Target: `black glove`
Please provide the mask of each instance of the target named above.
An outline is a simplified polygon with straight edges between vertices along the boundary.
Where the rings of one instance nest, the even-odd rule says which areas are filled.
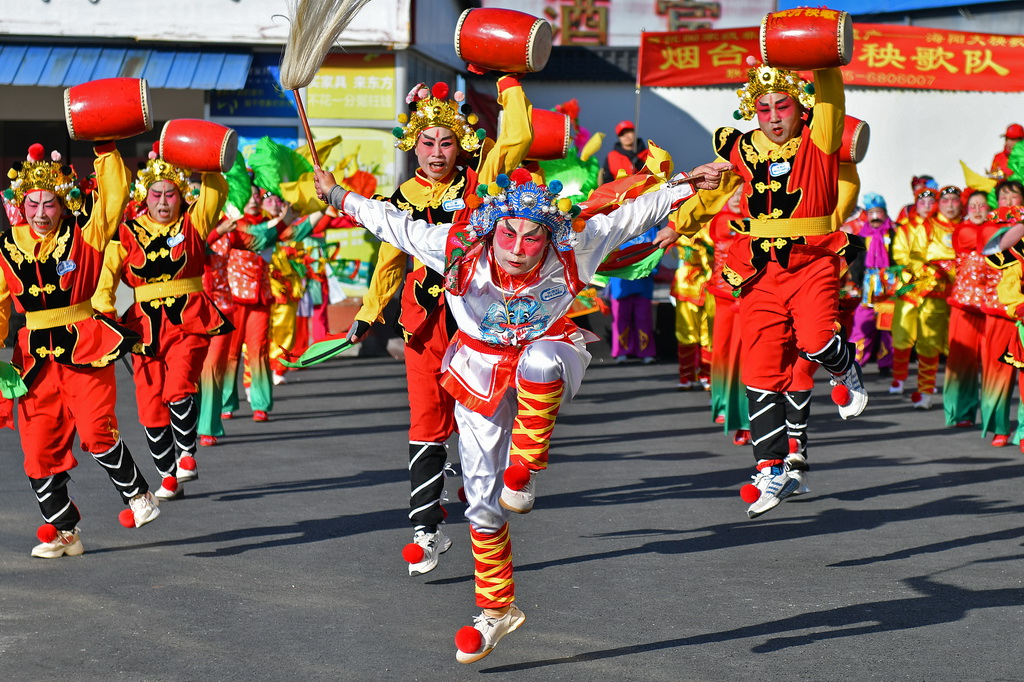
[[[370,330],[371,326],[368,322],[356,319],[353,323],[346,338],[353,343],[357,343],[363,340]]]

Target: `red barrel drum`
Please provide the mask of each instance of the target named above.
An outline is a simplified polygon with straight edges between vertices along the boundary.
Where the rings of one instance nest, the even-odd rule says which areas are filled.
[[[760,32],[761,59],[766,65],[782,68],[802,70],[812,70],[839,67],[848,64],[852,57],[854,43],[852,21],[847,12],[825,8],[798,8],[769,13],[763,19]]]
[[[520,11],[496,8],[476,8],[464,10],[458,21],[454,38],[455,51],[459,58],[482,69],[513,73],[536,72],[544,68],[550,55],[553,38],[551,26],[547,21]]]
[[[235,162],[237,147],[237,134],[234,129],[209,121],[197,119],[175,119],[167,122],[162,129],[159,145],[160,157],[170,164],[200,172],[227,172]]]
[[[69,135],[74,140],[102,141],[127,138],[151,130],[153,126],[149,108],[148,85],[146,79],[126,78],[109,78],[91,81],[67,88],[64,92],[64,106],[66,123]]]
[[[552,160],[565,158],[572,140],[572,124],[570,119],[567,115],[553,111],[533,108],[532,113],[533,141],[525,157],[530,160]]]
[[[869,145],[870,129],[866,122],[848,115],[845,118],[844,129],[840,151],[840,163],[860,163],[866,154]]]

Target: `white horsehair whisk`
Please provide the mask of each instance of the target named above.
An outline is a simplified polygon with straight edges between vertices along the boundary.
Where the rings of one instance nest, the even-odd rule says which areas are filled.
[[[320,164],[304,108],[298,91],[312,81],[330,50],[342,32],[369,0],[292,0],[289,4],[291,24],[281,65],[280,78],[283,87],[293,92],[312,158],[316,167]]]

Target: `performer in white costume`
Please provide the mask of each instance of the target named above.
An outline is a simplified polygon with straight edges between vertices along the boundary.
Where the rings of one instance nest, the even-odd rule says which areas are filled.
[[[475,564],[477,604],[485,611],[456,635],[457,660],[466,664],[487,656],[501,637],[519,627],[526,617],[515,604],[508,522],[509,512],[526,513],[533,508],[537,472],[546,468],[548,443],[562,398],[575,396],[591,357],[585,346],[585,333],[564,315],[607,254],[662,221],[695,191],[688,182],[664,187],[604,215],[580,219],[580,207],[556,196],[562,188],[557,180],[547,187],[535,184],[527,170],[519,168],[509,176],[501,175],[489,186],[482,184],[469,206],[475,208],[469,220],[440,229],[384,202],[367,199],[336,185],[332,175],[318,170],[315,177],[320,195],[383,240],[412,255],[429,268],[444,275],[447,302],[459,329],[445,357],[443,386],[456,397],[455,412]],[[714,189],[730,164],[717,163],[695,169],[706,177],[693,183],[700,189]]]

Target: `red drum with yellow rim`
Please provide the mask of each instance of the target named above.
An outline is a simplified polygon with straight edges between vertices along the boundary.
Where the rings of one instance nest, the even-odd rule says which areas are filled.
[[[840,151],[840,162],[858,164],[865,156],[869,145],[870,129],[866,122],[848,115],[845,118],[844,129]]]
[[[464,10],[458,21],[454,38],[455,51],[459,59],[483,69],[511,73],[537,72],[544,68],[550,55],[553,38],[551,26],[547,21],[520,11],[496,8],[476,8]]]
[[[126,78],[109,78],[91,81],[67,88],[64,92],[64,107],[66,123],[70,138],[74,140],[102,141],[127,138],[151,130],[153,126],[149,106],[148,86],[146,79]]]
[[[769,13],[763,19],[760,31],[761,60],[768,66],[800,70],[813,70],[840,67],[849,63],[852,57],[854,43],[852,21],[847,12],[825,8],[798,8]]]
[[[570,118],[566,115],[555,111],[545,110],[534,108],[532,112],[533,141],[525,157],[530,160],[552,160],[565,158],[572,140],[572,124]]]
[[[175,119],[167,122],[162,130],[159,145],[160,156],[167,162],[176,166],[200,172],[226,172],[234,165],[237,149],[237,134],[234,129],[209,121],[197,119]]]

